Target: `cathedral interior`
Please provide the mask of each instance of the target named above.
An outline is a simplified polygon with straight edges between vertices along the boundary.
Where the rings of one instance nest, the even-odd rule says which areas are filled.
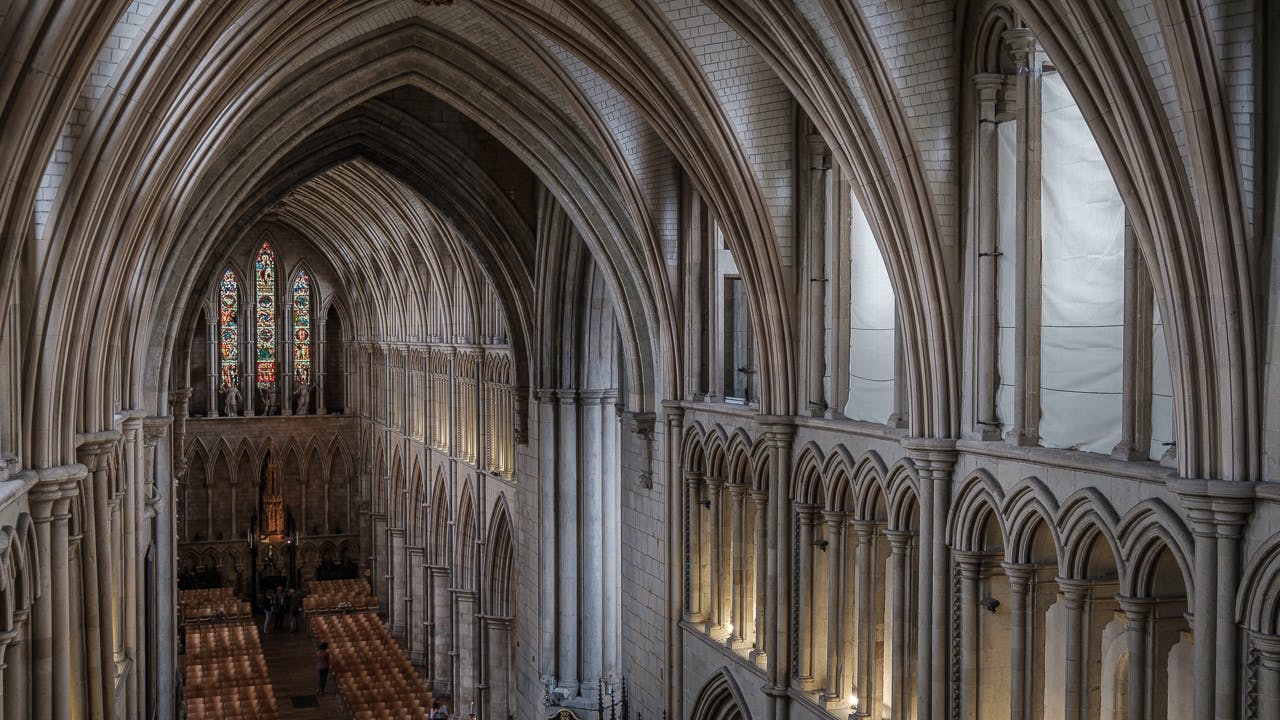
[[[305,717],[256,690],[243,711],[220,710],[207,691],[208,631],[256,658],[281,639],[248,618],[278,586],[307,597],[307,639],[375,637],[411,692],[484,720],[926,720],[1277,720],[1280,704],[1280,4],[1251,0],[0,0],[0,719]],[[423,717],[357,710],[360,676],[338,660],[336,679],[349,718]],[[317,609],[322,587],[360,590],[332,614]],[[222,593],[227,607],[197,620],[191,593]]]

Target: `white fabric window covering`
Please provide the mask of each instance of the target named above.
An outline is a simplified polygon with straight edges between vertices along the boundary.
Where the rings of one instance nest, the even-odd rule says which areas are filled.
[[[1001,434],[1006,436],[1014,427],[1014,400],[1016,389],[1016,277],[1019,254],[1016,223],[1017,179],[1017,121],[1007,121],[997,125],[997,250],[1000,254],[996,258],[997,296],[997,365],[996,410],[1001,426]]]
[[[1124,274],[1124,205],[1097,144],[1060,75],[1047,73],[1042,79],[1042,207],[1041,408],[1040,435],[1042,445],[1108,454],[1120,440],[1123,396]]]
[[[1152,359],[1151,440],[1149,454],[1150,459],[1159,461],[1168,449],[1168,444],[1174,441],[1172,381],[1164,328],[1158,304],[1153,311]]]
[[[851,192],[850,251],[850,317],[849,396],[843,413],[849,418],[885,424],[894,412],[895,297],[884,262],[867,220],[856,197]]]

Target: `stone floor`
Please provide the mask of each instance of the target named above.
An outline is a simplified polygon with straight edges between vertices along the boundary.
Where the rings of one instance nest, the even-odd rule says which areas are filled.
[[[271,633],[262,637],[262,646],[276,698],[281,720],[304,718],[308,720],[324,719],[340,720],[339,703],[335,682],[330,678],[325,695],[317,696],[318,707],[295,708],[291,699],[295,696],[313,696],[316,689],[316,674],[313,657],[314,651],[311,638],[300,628],[297,633]]]

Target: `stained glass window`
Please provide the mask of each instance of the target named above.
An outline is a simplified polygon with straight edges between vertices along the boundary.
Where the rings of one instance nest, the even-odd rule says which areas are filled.
[[[219,287],[219,375],[222,384],[236,385],[240,370],[239,339],[239,282],[234,271],[228,268],[222,276]]]
[[[266,388],[273,385],[277,379],[277,342],[276,331],[277,319],[276,296],[276,264],[274,254],[268,243],[264,243],[258,253],[255,261],[256,273],[256,376],[259,387]]]
[[[300,385],[305,382],[311,382],[312,372],[311,334],[312,322],[311,289],[309,277],[305,270],[299,272],[295,278],[292,288],[293,311],[292,315],[293,337],[293,372],[295,381]]]

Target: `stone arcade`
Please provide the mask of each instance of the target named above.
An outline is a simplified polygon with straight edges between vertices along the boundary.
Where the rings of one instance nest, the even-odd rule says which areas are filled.
[[[0,718],[181,718],[175,600],[178,584],[255,589],[310,578],[368,577],[388,629],[437,693],[486,720],[549,718],[564,710],[586,720],[624,698],[630,717],[708,720],[945,719],[1092,720],[1280,718],[1280,79],[1280,12],[1261,0],[846,0],[218,0],[8,1],[0,14]]]

